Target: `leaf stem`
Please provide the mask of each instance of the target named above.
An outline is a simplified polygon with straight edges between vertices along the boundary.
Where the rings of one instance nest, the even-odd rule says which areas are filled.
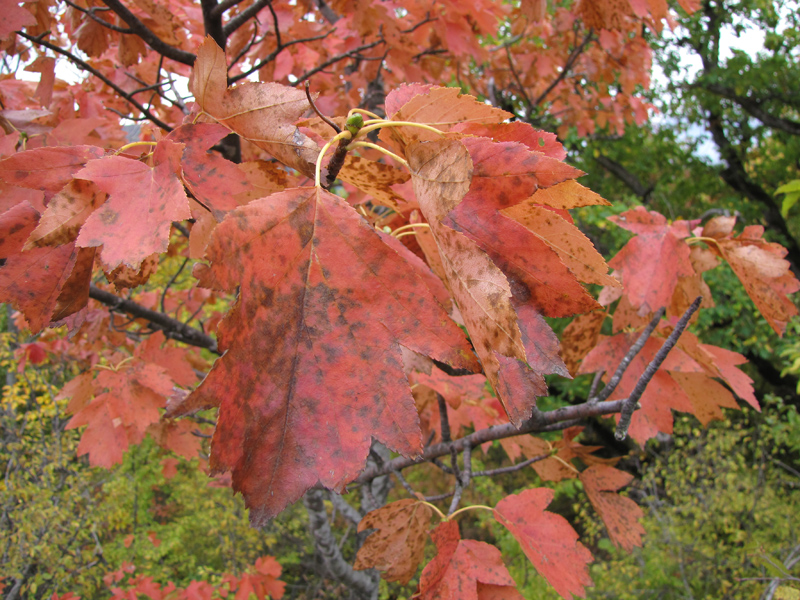
[[[712,244],[718,247],[719,242],[716,238],[699,236],[700,237],[690,237],[685,240],[687,245],[698,242],[704,242],[707,244]]]
[[[415,127],[431,131],[440,135],[444,135],[445,133],[431,126],[420,123],[401,121],[389,121],[383,120],[382,122],[369,125],[362,128],[361,132],[365,134],[371,131],[385,127],[399,127],[404,126]]]
[[[391,235],[395,237],[402,232],[411,229],[423,227],[421,228],[430,228],[430,225],[427,223],[412,223],[410,224],[404,225],[394,230]],[[406,233],[412,233],[411,231]]]
[[[447,521],[448,517],[437,507],[433,504],[429,502],[422,500],[419,501],[419,502],[433,509],[438,515],[442,521]]]
[[[409,168],[407,161],[389,150],[377,145],[370,142],[353,142],[348,146],[348,150],[357,147],[364,147],[373,149],[378,151],[392,158],[407,168]],[[365,127],[361,131],[368,129],[369,128]]]
[[[460,514],[474,509],[481,509],[488,510],[494,512],[494,508],[484,505],[473,505],[471,506],[467,506],[457,510],[450,515],[444,520],[451,520]]]
[[[349,118],[352,114],[357,113],[371,117],[378,120],[384,120],[380,116],[370,111],[360,108],[353,108],[348,112],[347,117]]]
[[[156,146],[158,142],[148,141],[138,141],[136,142],[132,142],[123,146],[116,151],[115,154],[118,155],[131,148],[141,146]]]

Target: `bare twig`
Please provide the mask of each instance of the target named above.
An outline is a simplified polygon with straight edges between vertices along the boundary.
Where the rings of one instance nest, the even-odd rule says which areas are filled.
[[[614,374],[607,385],[598,395],[596,399],[590,397],[590,401],[601,401],[605,400],[613,393],[631,362],[641,350],[659,323],[666,310],[662,307],[656,313],[649,324],[643,331],[637,340],[620,362]]]
[[[324,33],[319,35],[306,38],[302,38],[290,41],[277,48],[263,59],[259,61],[246,71],[228,78],[228,83],[233,84],[245,78],[251,74],[257,71],[274,60],[281,51],[293,45],[300,43],[304,43],[319,40],[325,38],[335,31],[334,28]]]
[[[549,454],[545,454],[530,458],[526,460],[511,466],[473,472],[472,477],[488,477],[515,472],[527,467],[534,463],[545,459],[549,457]]]
[[[533,102],[534,107],[540,105],[554,88],[565,79],[571,70],[574,64],[593,38],[593,29],[590,29],[587,33],[580,45],[574,48],[568,57],[562,70],[556,78]]]
[[[295,84],[295,85],[299,85],[312,76],[317,73],[342,60],[358,56],[360,52],[377,46],[386,43],[382,37],[381,38],[371,43],[365,44],[347,52],[336,55],[300,76]]]
[[[34,37],[18,30],[16,34],[34,43],[51,50],[68,58],[74,64],[78,67],[92,74],[112,89],[122,98],[138,109],[146,118],[165,131],[173,131],[171,127],[154,115],[140,103],[104,75],[70,52],[60,47],[45,41],[40,37]]]
[[[310,84],[307,80],[304,86],[307,98],[309,103],[317,115],[327,124],[335,130],[336,134],[341,133],[341,130],[337,124],[329,119],[329,118],[320,112],[313,99],[310,92]]]
[[[680,336],[688,325],[690,318],[698,309],[702,301],[702,297],[698,296],[686,311],[678,322],[670,335],[659,350],[653,360],[648,364],[633,390],[623,406],[615,433],[615,438],[621,441],[626,438],[632,415],[639,399],[645,390],[648,384]]]

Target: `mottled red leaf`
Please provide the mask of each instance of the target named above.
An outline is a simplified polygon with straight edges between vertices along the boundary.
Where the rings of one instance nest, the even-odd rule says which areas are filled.
[[[79,179],[74,179],[51,198],[37,226],[26,243],[26,249],[44,246],[54,246],[68,243],[76,239],[80,229],[88,217],[106,200],[106,194],[102,192],[90,181]]]
[[[444,521],[432,531],[431,536],[437,548],[437,554],[423,571],[420,580],[418,597],[422,600],[522,600],[515,583],[503,563],[498,549],[483,542],[461,539],[457,523],[453,521]]]
[[[39,221],[39,213],[27,202],[22,202],[0,214],[0,258],[4,259],[20,251]]]
[[[104,263],[111,270],[123,263],[136,270],[149,255],[167,251],[171,222],[190,218],[189,204],[182,184],[178,176],[183,145],[164,139],[159,142],[153,153],[154,164],[152,168],[142,162],[119,156],[112,156],[90,162],[76,175],[80,178],[93,181],[98,188],[109,195],[108,201],[87,219],[77,239],[78,246],[86,247],[103,246],[101,254]],[[136,195],[131,199],[131,190],[136,190]]]
[[[0,162],[0,179],[12,185],[51,192],[58,192],[71,180],[74,174],[84,167],[87,162],[102,157],[105,153],[103,149],[95,146],[72,146],[68,147],[44,147],[14,154]]]
[[[544,488],[527,489],[519,494],[510,495],[499,502],[495,509],[495,518],[511,532],[520,544],[524,552],[537,570],[553,587],[562,597],[568,600],[574,596],[585,597],[585,587],[593,585],[588,570],[588,565],[592,560],[592,555],[578,540],[578,535],[566,520],[560,516],[544,510],[552,501],[554,491]]]
[[[207,123],[185,124],[170,132],[166,139],[184,145],[181,161],[181,178],[196,200],[203,203],[206,208],[216,212],[221,219],[227,211],[234,209],[239,205],[236,199],[238,195],[247,193],[250,187],[250,183],[246,175],[238,165],[214,153],[207,150],[231,132],[227,128],[217,124]]]
[[[240,285],[238,302],[218,328],[220,348],[226,352],[181,410],[220,405],[219,421],[212,445],[211,467],[216,471],[233,470],[234,488],[244,494],[254,524],[266,521],[317,483],[339,490],[362,469],[373,437],[405,455],[421,451],[419,423],[404,371],[400,344],[415,351],[461,367],[477,367],[462,333],[438,305],[421,275],[397,254],[357,212],[340,198],[318,188],[296,188],[258,200],[232,212],[216,229],[207,253],[211,265],[206,274],[219,287],[230,290]]]
[[[24,314],[33,333],[37,333],[49,323],[55,312],[57,302],[77,260],[80,250],[72,244],[55,247],[37,248],[10,256],[0,270],[0,302],[8,302]]]

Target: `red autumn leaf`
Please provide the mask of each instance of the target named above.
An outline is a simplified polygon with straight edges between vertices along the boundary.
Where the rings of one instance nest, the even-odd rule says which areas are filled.
[[[382,578],[388,581],[396,581],[405,586],[416,572],[418,567],[424,556],[424,548],[433,509],[415,499],[403,499],[386,505],[367,514],[358,525],[359,532],[371,529],[378,529],[369,535],[358,552],[354,566],[357,570],[373,568],[382,571]]]
[[[562,353],[565,363],[572,375],[576,375],[580,363],[583,359],[597,344],[602,326],[607,314],[601,311],[594,311],[588,314],[576,316],[565,329],[561,337]]]
[[[629,298],[631,305],[643,315],[657,310],[670,304],[679,277],[689,277],[695,273],[690,260],[690,247],[682,240],[690,235],[691,223],[684,221],[676,221],[670,226],[662,215],[639,206],[618,216],[608,217],[611,221],[623,228],[636,234],[608,264],[621,272],[624,285],[624,294]]]
[[[545,511],[555,494],[552,490],[543,488],[525,490],[519,494],[510,495],[499,502],[495,509],[495,518],[508,529],[520,544],[524,552],[537,570],[563,598],[569,600],[572,596],[585,597],[585,587],[592,585],[588,570],[588,563],[592,561],[591,553],[578,541],[578,535],[564,518],[556,514]]]
[[[580,478],[590,502],[603,521],[614,545],[631,553],[633,547],[642,545],[642,537],[645,533],[644,528],[639,521],[643,516],[643,511],[634,501],[617,493],[618,490],[630,484],[633,478],[631,474],[603,465],[594,465],[581,472]]]
[[[0,269],[0,302],[8,302],[24,314],[33,333],[37,333],[49,323],[56,312],[60,296],[82,251],[72,243],[54,248],[48,247],[32,249],[9,257]],[[76,306],[75,311],[82,306]]]
[[[453,409],[458,409],[464,400],[479,398],[486,395],[486,377],[480,374],[454,377],[448,375],[433,365],[430,374],[415,371],[412,376],[413,380],[430,388],[441,394]]]
[[[105,265],[111,270],[123,263],[137,271],[147,256],[167,251],[171,222],[190,218],[188,201],[182,184],[177,176],[183,146],[165,139],[159,142],[153,153],[154,167],[150,167],[142,162],[119,156],[112,156],[90,162],[75,176],[94,182],[99,189],[109,195],[107,202],[89,216],[82,228],[77,240],[78,245],[85,247],[103,246],[101,256]],[[130,197],[130,190],[138,190],[133,202]]]
[[[514,121],[509,123],[476,123],[472,122],[459,124],[453,127],[454,131],[478,137],[488,137],[497,142],[518,142],[523,144],[533,151],[542,153],[546,156],[562,161],[566,158],[566,151],[553,133],[537,130],[528,124],[521,121]]]
[[[205,277],[224,290],[240,286],[238,302],[218,328],[219,344],[224,353],[200,386],[181,407],[182,412],[220,404],[219,420],[212,444],[211,466],[214,471],[233,470],[234,488],[244,494],[254,524],[266,521],[317,483],[339,490],[362,469],[373,437],[404,454],[417,454],[421,448],[419,421],[404,372],[400,345],[463,368],[477,367],[462,333],[435,301],[424,278],[404,260],[344,200],[318,188],[296,188],[258,200],[233,211],[216,229],[207,252],[212,267],[205,269]]]
[[[781,336],[789,320],[798,314],[798,309],[787,295],[800,290],[800,283],[790,270],[790,263],[784,259],[787,250],[778,244],[768,242],[763,239],[764,228],[760,226],[747,226],[738,237],[733,235],[733,227],[736,217],[717,217],[708,222],[703,230],[702,236],[712,238],[716,241],[708,247],[716,254],[727,261],[758,309],[770,325]]]
[[[437,549],[437,554],[422,572],[417,596],[422,600],[522,600],[515,583],[504,565],[499,550],[483,542],[461,539],[457,523],[453,521],[444,521],[430,533]]]
[[[50,147],[40,148],[18,153],[0,161],[0,179],[12,185],[51,192],[58,192],[71,180],[74,174],[84,167],[87,162],[102,157],[105,153],[104,149],[93,146],[71,146],[69,147]]]
[[[18,0],[2,0],[0,7],[0,39],[4,39],[9,36],[13,32],[35,24],[36,20],[31,12],[19,6]]]
[[[201,439],[193,433],[199,429],[198,425],[190,420],[182,420],[162,419],[157,422],[151,424],[146,431],[160,447],[188,459],[196,458],[201,450]]]

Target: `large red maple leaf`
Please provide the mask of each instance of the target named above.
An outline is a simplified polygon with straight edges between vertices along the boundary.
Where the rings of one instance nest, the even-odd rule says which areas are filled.
[[[218,425],[212,443],[211,466],[216,471],[233,470],[234,489],[243,493],[254,523],[264,523],[316,483],[339,490],[363,468],[373,436],[402,454],[416,454],[422,449],[419,422],[404,370],[400,345],[459,367],[478,368],[464,336],[436,301],[430,286],[442,284],[428,272],[422,274],[342,199],[319,188],[295,188],[258,200],[231,212],[214,233],[206,252],[212,266],[200,275],[204,281],[226,291],[240,286],[238,302],[219,327],[219,346],[225,351],[205,380],[181,407],[181,411],[220,405]]]

